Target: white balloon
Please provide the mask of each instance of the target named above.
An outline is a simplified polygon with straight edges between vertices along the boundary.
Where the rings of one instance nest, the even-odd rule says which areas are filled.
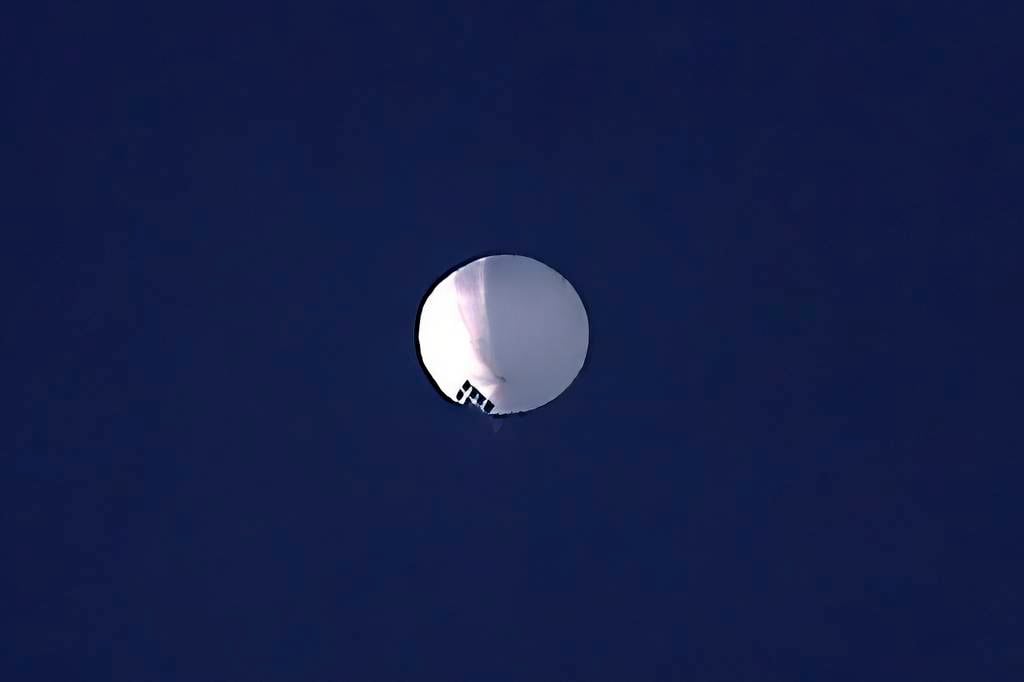
[[[417,337],[421,361],[437,387],[452,401],[475,403],[488,413],[495,415],[529,411],[550,402],[568,388],[584,364],[589,342],[589,321],[581,299],[570,283],[556,271],[532,258],[513,254],[483,257],[451,272],[428,293],[420,312]]]

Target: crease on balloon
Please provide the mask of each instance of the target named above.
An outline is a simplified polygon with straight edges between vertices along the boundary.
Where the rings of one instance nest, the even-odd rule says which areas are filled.
[[[488,383],[498,384],[506,380],[496,372],[492,348],[489,343],[490,331],[487,311],[486,262],[482,262],[478,267],[467,267],[455,273],[454,280],[458,310],[472,347],[479,363],[487,372],[487,376],[473,377],[479,382],[486,379]]]

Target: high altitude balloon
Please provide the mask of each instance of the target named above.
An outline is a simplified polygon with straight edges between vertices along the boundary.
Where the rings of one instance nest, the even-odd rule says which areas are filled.
[[[550,402],[568,388],[584,364],[589,342],[589,321],[581,299],[570,283],[555,270],[532,258],[513,254],[483,257],[453,271],[428,292],[420,311],[417,338],[421,361],[439,390],[454,402],[475,404],[488,414],[497,415],[531,410]]]

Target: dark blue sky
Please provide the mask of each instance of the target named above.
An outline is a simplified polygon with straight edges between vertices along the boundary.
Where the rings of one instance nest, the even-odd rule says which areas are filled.
[[[887,2],[810,8],[769,5],[641,8],[601,2],[481,9],[475,2],[362,8],[341,1],[323,7],[245,4],[108,11],[89,5],[38,6],[4,23],[0,44],[15,78],[3,89],[8,180],[3,205],[4,472],[4,680],[1024,680],[1020,325],[1022,144],[1019,11]],[[480,415],[441,401],[420,369],[413,344],[416,310],[429,284],[457,262],[496,251],[541,258],[572,281],[589,308],[592,347],[585,371],[559,400],[494,432]]]

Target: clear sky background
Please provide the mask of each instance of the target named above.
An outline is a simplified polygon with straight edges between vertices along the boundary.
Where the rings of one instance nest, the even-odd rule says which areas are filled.
[[[1020,8],[927,2],[690,4],[564,3],[283,4],[240,3],[106,9],[92,4],[31,4],[0,24],[0,50],[14,77],[3,87],[3,325],[3,680],[616,680],[1024,680],[1020,312],[1022,150]],[[535,256],[565,275],[581,293],[591,320],[590,358],[580,378],[555,402],[494,432],[477,411],[443,402],[420,370],[413,325],[424,292],[447,268],[478,255],[503,251]]]

